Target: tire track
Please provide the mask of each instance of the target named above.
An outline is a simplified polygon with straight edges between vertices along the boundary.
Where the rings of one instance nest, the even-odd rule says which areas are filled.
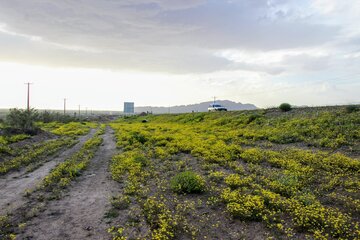
[[[0,178],[0,215],[3,215],[15,209],[24,204],[27,200],[23,196],[24,192],[28,189],[34,188],[56,165],[62,162],[81,148],[84,142],[90,138],[95,134],[96,130],[92,129],[88,135],[83,136],[79,138],[79,142],[73,147],[65,150],[55,157],[50,157],[50,160],[45,162],[42,166],[30,173],[27,173],[25,168],[18,172],[14,172],[6,175]]]
[[[19,235],[20,239],[54,240],[57,239],[61,240],[68,239],[107,239],[108,235],[106,231],[108,225],[103,216],[110,207],[109,198],[114,195],[117,188],[115,182],[111,180],[111,176],[108,170],[109,161],[116,151],[116,145],[113,136],[112,130],[108,127],[103,137],[104,141],[89,165],[87,170],[78,179],[76,183],[69,189],[70,191],[65,197],[59,200],[49,202],[45,211],[28,223],[24,233]]]

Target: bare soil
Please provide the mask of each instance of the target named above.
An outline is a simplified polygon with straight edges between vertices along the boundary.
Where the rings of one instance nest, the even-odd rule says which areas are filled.
[[[58,164],[62,162],[73,154],[80,149],[84,142],[94,135],[96,129],[92,129],[88,135],[79,138],[79,142],[73,147],[62,152],[58,156],[54,156],[49,159],[41,166],[29,174],[25,168],[19,171],[10,173],[4,176],[0,177],[0,215],[3,215],[15,209],[24,204],[27,200],[23,196],[26,190],[35,188],[38,183]]]
[[[54,200],[48,203],[45,210],[35,218],[28,222],[24,232],[19,235],[19,239],[55,240],[56,239],[62,240],[67,239],[105,239],[109,238],[107,231],[109,224],[104,217],[107,211],[111,208],[109,198],[116,194],[117,185],[111,178],[108,168],[111,157],[116,153],[116,146],[113,135],[112,130],[108,127],[103,137],[104,141],[85,172],[69,188],[66,196],[59,200]]]

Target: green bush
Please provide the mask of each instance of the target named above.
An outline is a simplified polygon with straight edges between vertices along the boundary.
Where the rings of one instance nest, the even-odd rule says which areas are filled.
[[[171,179],[171,183],[170,183],[172,190],[178,193],[196,193],[203,192],[205,189],[205,180],[199,175],[193,172],[189,171],[185,171],[176,175],[176,176]]]
[[[225,182],[229,187],[233,189],[244,186],[248,185],[255,180],[251,177],[242,177],[237,174],[230,174],[225,178]]]
[[[346,112],[349,113],[355,112],[360,110],[360,108],[358,106],[354,105],[349,105],[347,106],[346,107]]]
[[[6,118],[6,123],[8,127],[8,131],[18,133],[36,134],[37,133],[39,129],[35,126],[35,121],[37,120],[38,114],[36,110],[32,109],[28,110],[30,111],[17,109],[16,108],[14,109],[10,109],[10,111]]]
[[[238,191],[232,191],[229,189],[225,189],[221,195],[222,199],[225,201],[227,210],[233,217],[238,218],[244,220],[260,220],[263,213],[265,209],[265,203],[264,199],[260,196],[255,195],[243,194]]]
[[[143,167],[147,166],[149,164],[149,160],[143,155],[139,155],[141,154],[134,156],[134,162],[138,163]]]
[[[38,114],[38,118],[37,120],[45,123],[56,122],[68,123],[71,122],[79,121],[79,119],[66,114],[67,115],[62,114],[58,112],[43,111]]]
[[[279,109],[284,112],[290,111],[292,108],[290,104],[288,103],[282,103],[281,105],[280,103]]]
[[[123,210],[128,208],[129,207],[131,202],[129,197],[127,196],[120,195],[118,196],[113,196],[111,200],[111,203],[113,207],[119,210]]]
[[[265,154],[261,149],[257,148],[251,148],[243,151],[244,152],[240,154],[240,156],[244,161],[248,163],[252,163],[257,164],[262,162],[265,158]]]

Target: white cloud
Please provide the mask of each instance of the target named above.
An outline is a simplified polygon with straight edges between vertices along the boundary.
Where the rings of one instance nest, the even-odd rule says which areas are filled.
[[[142,0],[132,1],[99,1],[95,0],[79,1],[14,0],[0,2],[0,22],[7,24],[6,31],[15,33],[19,36],[34,36],[43,42],[49,53],[41,59],[41,54],[28,48],[27,55],[33,55],[39,62],[48,63],[54,61],[59,64],[55,59],[63,59],[69,50],[89,52],[89,55],[76,55],[77,63],[84,67],[93,67],[93,58],[100,58],[99,67],[106,67],[114,69],[130,68],[137,69],[143,64],[145,70],[179,72],[210,72],[235,68],[251,70],[252,66],[244,66],[233,64],[227,59],[215,54],[225,48],[256,51],[267,51],[315,46],[332,40],[338,29],[332,26],[321,25],[303,20],[303,16],[292,9],[299,8],[293,1],[274,1],[270,4],[265,1],[242,1],[222,2],[197,0],[197,1]],[[262,20],[280,11],[285,12],[288,18],[280,18],[275,21]],[[74,54],[69,54],[69,58],[63,61],[73,63]],[[278,67],[266,72],[279,72]],[[20,56],[15,61],[20,61],[24,56]],[[62,48],[66,52],[60,52],[57,48]],[[130,58],[130,63],[122,63]],[[91,53],[102,53],[95,56]]]
[[[295,102],[312,101],[319,103],[358,99],[356,92],[360,87],[354,83],[344,85],[345,80],[342,76],[353,74],[355,82],[359,77],[359,63],[360,29],[357,24],[360,20],[360,2],[356,0],[343,1],[337,0],[243,0],[221,1],[191,0],[105,0],[74,0],[62,1],[40,0],[13,0],[0,2],[0,62],[11,62],[44,66],[47,72],[43,77],[40,70],[35,72],[36,79],[51,79],[51,71],[55,75],[69,67],[76,69],[78,75],[71,71],[59,75],[74,82],[85,82],[90,76],[84,73],[85,69],[91,73],[97,72],[92,81],[101,81],[105,78],[113,79],[107,83],[115,85],[117,76],[121,79],[135,79],[136,84],[129,84],[129,93],[138,96],[140,102],[146,100],[137,90],[139,85],[149,89],[160,96],[153,104],[159,104],[168,98],[179,104],[205,100],[213,95],[245,102],[253,102],[261,106],[289,99]],[[152,88],[153,83],[161,85],[163,90]],[[8,70],[7,82],[14,79]],[[333,81],[326,81],[326,77],[339,77]],[[318,96],[314,89],[322,89]],[[319,79],[327,84],[320,86]],[[176,82],[176,88],[172,88],[172,82]],[[27,77],[20,75],[16,80]],[[138,74],[126,74],[130,71]],[[115,71],[108,75],[108,70]]]

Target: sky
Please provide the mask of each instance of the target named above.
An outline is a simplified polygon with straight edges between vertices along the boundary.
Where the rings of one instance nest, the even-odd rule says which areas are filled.
[[[63,109],[63,98],[67,99],[68,108],[77,109],[79,104],[84,109],[122,110],[124,101],[134,101],[136,106],[170,106],[210,101],[214,97],[245,103],[252,103],[259,107],[273,107],[285,101],[298,106],[312,106],[360,103],[360,1],[356,0],[152,0],[0,0],[0,108],[26,108],[26,82],[31,82],[31,106],[40,109]]]

